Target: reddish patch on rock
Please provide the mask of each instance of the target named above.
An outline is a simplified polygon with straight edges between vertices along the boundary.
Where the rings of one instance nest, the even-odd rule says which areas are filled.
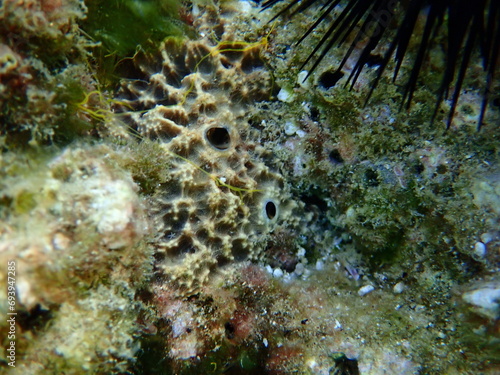
[[[252,264],[250,264],[243,268],[241,272],[241,276],[242,282],[246,283],[249,287],[263,287],[269,283],[269,276],[263,268]]]
[[[253,333],[255,320],[253,316],[250,312],[238,310],[234,314],[230,321],[225,324],[226,337],[231,341],[235,343],[239,343],[247,339]]]
[[[46,13],[51,13],[53,12],[62,6],[62,1],[60,0],[42,0],[41,3],[41,9]]]
[[[291,373],[294,367],[294,364],[302,362],[302,358],[303,354],[299,347],[292,345],[287,345],[275,348],[271,351],[268,359],[266,363],[266,369],[269,374],[278,375]]]

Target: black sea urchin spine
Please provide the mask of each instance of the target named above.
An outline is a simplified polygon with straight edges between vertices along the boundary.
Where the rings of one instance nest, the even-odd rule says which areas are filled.
[[[397,76],[415,30],[420,15],[424,14],[425,22],[421,35],[415,35],[419,40],[416,55],[413,61],[409,78],[404,87],[402,106],[409,107],[416,89],[420,72],[426,57],[432,47],[435,35],[443,31],[443,24],[447,24],[446,65],[437,94],[437,104],[432,118],[433,120],[441,103],[447,96],[452,86],[451,106],[447,121],[447,128],[450,127],[466,73],[474,50],[479,46],[486,76],[482,103],[478,123],[478,130],[482,126],[487,105],[489,101],[499,57],[500,33],[500,0],[433,0],[348,0],[338,16],[334,18],[327,30],[304,63],[302,68],[314,59],[308,75],[314,71],[328,52],[335,44],[342,45],[350,36],[352,40],[337,71],[340,71],[360,41],[367,41],[346,83],[354,85],[364,66],[371,60],[371,53],[382,41],[384,36],[395,22],[397,31],[390,41],[367,99],[371,96],[391,58],[395,58],[394,81]],[[301,42],[329,16],[344,1],[338,0],[326,0],[320,9],[316,20],[296,44]],[[292,16],[305,10],[321,0],[291,0],[274,18],[290,12]],[[269,0],[263,3],[263,9],[269,8],[283,0]]]

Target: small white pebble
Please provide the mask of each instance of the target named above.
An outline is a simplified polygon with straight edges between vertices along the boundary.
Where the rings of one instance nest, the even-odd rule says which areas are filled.
[[[375,289],[372,285],[365,285],[358,290],[358,294],[359,296],[363,296],[371,292]]]
[[[244,13],[250,13],[252,7],[248,1],[239,1],[238,3],[238,7],[241,12]]]
[[[55,249],[58,250],[64,250],[68,247],[70,243],[70,239],[61,233],[56,233],[52,239],[52,243]]]
[[[336,319],[335,318],[335,322],[334,329],[340,330],[344,329],[343,328],[340,322]]]
[[[271,266],[269,265],[267,265],[266,268],[265,268],[268,273],[272,275],[273,274],[273,270]]]
[[[323,261],[319,260],[316,263],[316,270],[321,271],[319,270],[323,270],[324,266],[324,265]]]
[[[283,102],[292,102],[293,100],[293,95],[290,91],[283,88],[279,91],[279,92],[277,96],[278,100],[282,101]]]
[[[267,349],[268,345],[268,341],[265,337],[263,340],[264,347],[265,346]]]
[[[399,282],[393,286],[393,291],[395,294],[399,294],[403,292],[406,287],[406,286],[403,282]]]
[[[285,125],[285,129],[284,127],[285,134],[290,136],[295,134],[298,129],[296,125],[294,123],[290,122],[286,122]]]
[[[306,268],[304,271],[303,275],[302,276],[302,280],[306,280],[307,278],[311,276],[312,272],[310,269]]]
[[[420,304],[416,304],[414,307],[414,310],[417,311],[425,311],[426,309],[426,307],[425,306]]]
[[[304,270],[304,265],[302,263],[298,263],[295,268],[294,273],[295,271],[295,274],[299,276],[303,274]]]
[[[300,257],[301,257],[305,256],[306,252],[306,250],[304,248],[300,247],[299,248],[297,252],[297,256]]]
[[[483,242],[479,242],[479,241],[475,243],[474,248],[474,254],[478,256],[479,257],[484,257],[486,254],[486,246]]]
[[[356,211],[354,207],[350,207],[346,210],[345,215],[347,219],[349,219],[354,218],[356,215]]]
[[[219,180],[220,182],[225,183],[226,183],[227,179],[224,177],[220,177]]]
[[[35,296],[32,292],[31,284],[27,280],[22,278],[18,278],[16,281],[16,295],[20,302],[26,306],[34,305],[36,301],[36,297]]]
[[[484,315],[492,319],[496,319],[500,305],[500,285],[496,284],[492,285],[487,285],[483,287],[463,294],[462,298],[467,302],[480,308],[480,312]]]
[[[198,17],[200,13],[200,12],[199,8],[197,4],[193,2],[192,9],[192,14],[194,17]]]
[[[283,272],[280,268],[276,268],[275,270],[274,268],[273,275],[274,277],[279,278],[283,276]]]
[[[301,87],[305,88],[309,87],[309,81],[307,80],[305,80],[309,72],[304,70],[299,73],[297,77],[297,82]]]
[[[299,129],[299,130],[296,131],[296,134],[301,138],[305,137],[306,133],[305,131]]]
[[[282,279],[285,283],[290,283],[293,279],[292,275],[289,273],[284,273]]]
[[[318,366],[316,361],[313,359],[309,359],[307,362],[307,366],[312,370],[316,369],[317,365]]]

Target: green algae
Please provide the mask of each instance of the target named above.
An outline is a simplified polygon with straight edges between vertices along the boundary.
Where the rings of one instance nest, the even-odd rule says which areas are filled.
[[[116,68],[124,61],[131,58],[140,50],[155,50],[157,45],[167,37],[184,37],[188,32],[187,26],[179,20],[181,4],[178,0],[156,0],[150,1],[128,0],[121,0],[111,1],[102,0],[89,2],[87,19],[81,23],[81,27],[93,40],[97,44],[93,51],[93,55],[96,60],[96,72],[101,83],[112,90],[121,77]]]
[[[297,186],[319,186],[321,191],[330,191],[332,202],[337,215],[344,213],[336,223],[343,225],[366,256],[377,264],[396,263],[402,257],[412,253],[419,246],[412,240],[416,237],[433,247],[445,248],[452,243],[458,245],[464,254],[470,253],[464,242],[484,230],[483,221],[477,221],[464,232],[463,224],[456,224],[467,218],[473,219],[475,209],[470,203],[470,173],[475,173],[480,166],[479,157],[474,160],[464,159],[464,155],[483,155],[487,160],[495,157],[497,136],[486,130],[487,135],[466,129],[446,132],[437,125],[429,123],[429,110],[434,97],[424,90],[417,91],[416,95],[419,101],[409,113],[401,113],[395,104],[387,104],[382,95],[374,95],[366,108],[362,108],[358,95],[340,87],[329,91],[319,88],[306,90],[296,90],[297,103],[310,102],[319,110],[320,127],[327,127],[326,136],[306,139],[304,149],[306,156],[311,155],[305,176],[297,179]],[[299,107],[292,103],[287,111],[301,117]],[[394,87],[381,84],[381,92],[394,92]],[[331,159],[328,163],[325,159],[328,154]]]
[[[93,1],[88,4],[88,16],[82,27],[96,41],[101,42],[107,52],[123,57],[133,55],[138,46],[144,46],[147,42],[152,44],[161,42],[166,36],[178,36],[183,34],[182,25],[178,20],[180,3],[175,0],[158,0],[148,1],[126,0],[119,0],[115,1]]]
[[[21,190],[16,196],[14,202],[14,212],[17,214],[24,214],[28,213],[36,207],[37,201],[34,193],[25,190]]]

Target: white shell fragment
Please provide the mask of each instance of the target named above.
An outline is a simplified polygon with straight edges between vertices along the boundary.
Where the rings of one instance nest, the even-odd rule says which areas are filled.
[[[280,268],[275,268],[273,272],[273,276],[276,278],[278,278],[282,277],[284,273],[283,272]]]
[[[486,285],[480,288],[463,294],[462,298],[468,303],[477,307],[477,312],[489,318],[494,319],[496,318],[500,310],[500,285]]]
[[[282,88],[279,92],[277,96],[278,100],[289,103],[293,101],[293,93],[290,91],[286,89]]]
[[[399,282],[393,286],[393,291],[395,294],[399,294],[403,292],[405,290],[406,286],[403,282]]]
[[[285,134],[290,136],[295,134],[298,129],[298,127],[293,123],[289,121],[285,123]]]
[[[478,256],[479,257],[484,257],[486,254],[486,245],[482,242],[479,241],[475,243],[474,248],[474,254]]]
[[[363,296],[371,292],[375,289],[374,286],[370,285],[365,285],[358,290],[358,294],[359,296]]]
[[[308,75],[308,71],[304,70],[297,75],[297,82],[300,86],[304,88],[308,88],[310,86],[309,84],[309,80],[306,79],[307,75]]]

